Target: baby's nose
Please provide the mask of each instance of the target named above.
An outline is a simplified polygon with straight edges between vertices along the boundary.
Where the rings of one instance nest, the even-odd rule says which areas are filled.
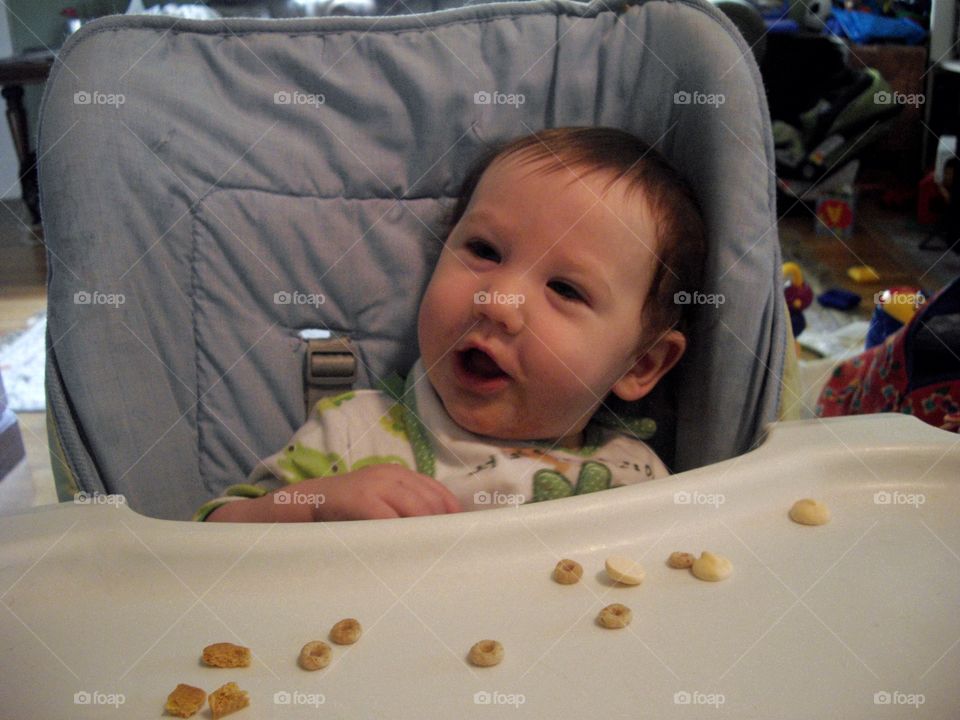
[[[477,291],[474,295],[474,315],[479,318],[483,317],[503,327],[505,331],[511,334],[517,333],[523,327],[523,314],[521,308],[525,299],[521,293],[508,293],[496,290]]]

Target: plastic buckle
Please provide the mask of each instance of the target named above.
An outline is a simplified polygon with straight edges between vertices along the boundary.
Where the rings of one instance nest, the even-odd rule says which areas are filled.
[[[357,380],[357,358],[353,345],[347,337],[320,338],[307,339],[307,349],[305,367],[306,412],[308,416],[315,405],[322,397],[350,389]]]

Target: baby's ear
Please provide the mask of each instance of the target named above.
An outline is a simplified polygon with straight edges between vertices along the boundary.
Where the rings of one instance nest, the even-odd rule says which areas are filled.
[[[670,330],[659,338],[652,348],[642,350],[635,363],[611,389],[623,401],[634,401],[645,397],[668,371],[679,361],[686,349],[686,338],[680,331]]]

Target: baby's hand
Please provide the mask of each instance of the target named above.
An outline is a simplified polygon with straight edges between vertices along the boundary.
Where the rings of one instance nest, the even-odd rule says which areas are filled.
[[[319,501],[313,507],[313,519],[320,521],[394,518],[459,512],[461,508],[457,499],[443,484],[430,477],[395,464],[383,464],[370,466],[340,475],[306,480],[276,492],[314,494]]]
[[[379,519],[460,512],[461,508],[455,496],[442,484],[430,477],[395,464],[381,464],[369,466],[340,475],[304,480],[258,498],[227,503],[209,515],[207,521],[244,522],[301,522],[343,520]]]

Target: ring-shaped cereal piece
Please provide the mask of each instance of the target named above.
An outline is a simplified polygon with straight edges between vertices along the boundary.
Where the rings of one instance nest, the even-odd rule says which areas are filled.
[[[598,615],[598,621],[603,627],[611,629],[618,629],[623,628],[630,624],[632,617],[632,611],[627,607],[619,603],[614,603],[603,608]]]
[[[469,652],[468,658],[471,664],[481,667],[487,667],[499,664],[503,660],[504,650],[502,644],[495,640],[483,640],[474,644],[471,648]]]
[[[301,668],[305,670],[312,671],[322,669],[328,666],[332,657],[332,652],[330,646],[326,643],[322,641],[312,641],[305,644],[301,650],[298,662]]]
[[[362,632],[362,628],[359,622],[353,618],[347,618],[341,620],[334,624],[329,633],[331,641],[337,644],[342,645],[353,644],[358,640]]]
[[[575,584],[581,579],[583,572],[583,568],[580,563],[570,559],[561,559],[556,565],[553,572],[553,578],[557,583],[566,585]]]

